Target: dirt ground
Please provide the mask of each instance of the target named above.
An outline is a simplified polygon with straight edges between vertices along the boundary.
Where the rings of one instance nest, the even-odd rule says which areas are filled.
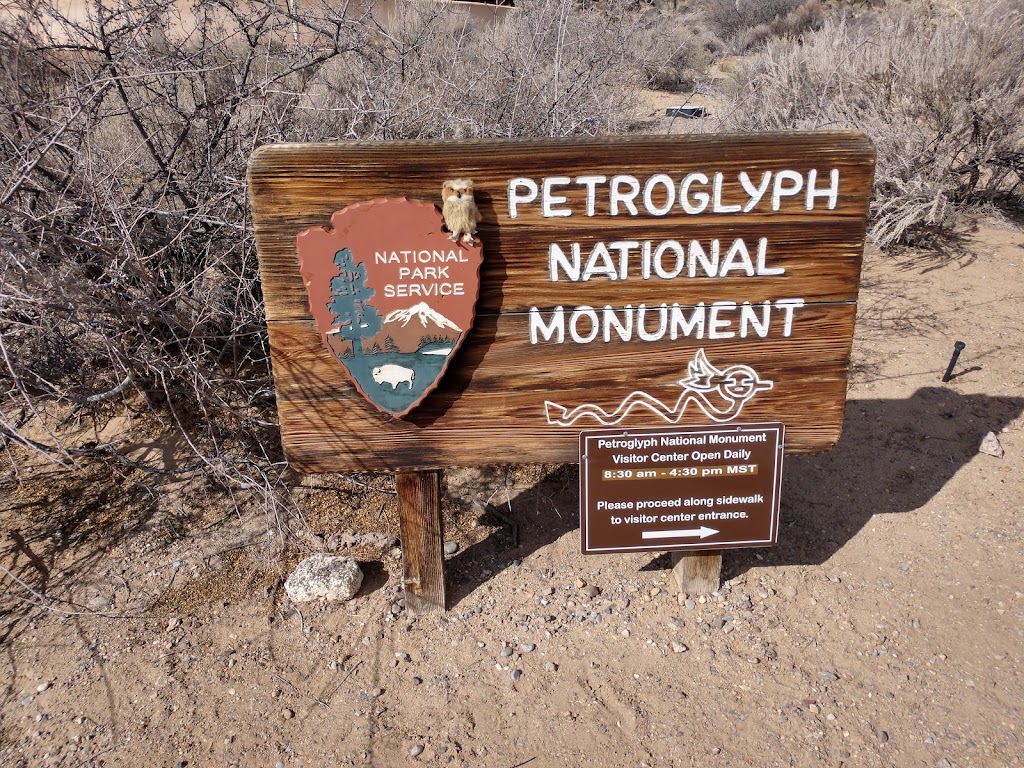
[[[0,580],[0,764],[6,766],[209,766],[442,765],[505,768],[555,766],[1003,766],[1024,764],[1024,319],[1024,230],[1015,223],[987,219],[945,247],[891,257],[869,248],[866,257],[844,434],[831,453],[786,459],[779,546],[726,552],[722,589],[707,600],[675,595],[663,557],[579,555],[577,469],[551,466],[448,472],[446,537],[460,546],[446,561],[450,609],[446,615],[411,617],[400,602],[395,494],[386,477],[308,477],[295,489],[309,531],[280,554],[267,543],[279,527],[272,514],[246,507],[241,515],[197,478],[97,469],[78,479],[32,461],[5,466],[0,477]],[[323,549],[356,554],[367,575],[359,597],[341,605],[290,605],[282,581],[299,557]],[[135,457],[170,466],[188,452],[174,436],[149,437],[133,448]],[[503,521],[478,510],[473,501],[491,502],[518,523],[518,546]],[[952,382],[940,382],[956,339],[967,343]],[[995,431],[1006,456],[978,453],[983,435]],[[126,416],[104,425],[95,439],[135,427]]]

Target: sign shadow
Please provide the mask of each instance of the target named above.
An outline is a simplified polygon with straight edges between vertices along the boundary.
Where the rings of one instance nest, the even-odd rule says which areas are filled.
[[[785,456],[779,541],[775,547],[727,550],[723,565],[723,579],[733,578],[755,566],[820,565],[834,555],[876,515],[909,512],[924,506],[976,455],[983,436],[1004,427],[1024,414],[1024,398],[961,394],[944,387],[923,387],[906,399],[857,399],[847,401],[843,433],[837,445],[825,454]],[[501,528],[447,561],[449,607],[455,610],[459,602],[494,575],[579,526],[579,478],[577,465],[554,466],[535,486],[520,492],[502,512],[518,522],[519,546],[513,546],[508,528]],[[668,557],[659,553],[642,570],[668,569]]]

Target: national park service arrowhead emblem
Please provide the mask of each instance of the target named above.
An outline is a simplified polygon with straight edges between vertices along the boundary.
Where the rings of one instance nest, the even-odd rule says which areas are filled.
[[[400,198],[355,203],[333,214],[330,226],[306,230],[297,236],[297,249],[314,319],[324,343],[359,390],[376,408],[395,416],[404,416],[434,390],[472,326],[483,253],[482,244],[470,235],[454,241],[443,229],[442,213],[431,203]]]

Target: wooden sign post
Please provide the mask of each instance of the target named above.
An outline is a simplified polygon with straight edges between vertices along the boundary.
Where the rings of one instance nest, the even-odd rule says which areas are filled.
[[[841,429],[874,156],[869,140],[855,132],[513,141],[351,143],[265,146],[253,155],[248,172],[283,440],[289,463],[302,472],[389,471],[399,473],[406,589],[443,609],[438,475],[408,475],[446,467],[577,460],[579,436],[583,430],[769,421],[783,423],[788,452],[821,452],[837,442]],[[297,245],[300,234],[332,225],[332,216],[353,206],[398,199],[434,203],[441,227],[441,187],[449,179],[471,179],[479,215],[476,237],[483,246],[474,322],[455,339],[432,331],[420,351],[449,356],[438,383],[413,404],[420,368],[416,348],[388,347],[381,317],[360,315],[363,297],[388,295],[393,313],[407,312],[423,297],[456,290],[446,261],[470,257],[461,238],[450,248],[374,248],[374,239],[404,228],[400,220],[372,231],[358,255],[330,254],[339,274],[327,300],[303,279]],[[411,264],[385,280],[360,271],[396,258]],[[323,299],[343,306],[317,325],[313,311]],[[408,399],[381,406],[368,396],[398,397],[405,390]],[[333,230],[346,246],[347,224]],[[362,372],[355,381],[343,364]]]

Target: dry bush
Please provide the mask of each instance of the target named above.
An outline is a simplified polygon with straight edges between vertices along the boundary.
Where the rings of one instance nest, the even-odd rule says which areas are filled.
[[[742,30],[736,36],[735,48],[740,51],[746,51],[760,46],[774,38],[789,38],[798,39],[806,32],[820,28],[824,21],[826,14],[825,9],[820,0],[807,0],[787,13],[778,16],[769,22],[759,24]]]
[[[450,7],[423,2],[399,3],[397,16],[386,21],[325,5],[289,14],[284,3],[147,0],[86,4],[89,13],[70,18],[57,0],[6,2],[0,21],[0,364],[0,425],[5,443],[14,442],[74,469],[82,456],[126,463],[122,444],[71,447],[67,442],[68,418],[100,417],[126,407],[185,435],[195,455],[193,465],[228,489],[247,489],[277,515],[287,511],[255,251],[245,193],[245,168],[252,149],[267,142],[394,138],[591,135],[624,129],[648,75],[675,54],[647,51],[639,33],[650,28],[642,13],[618,3],[599,10],[564,0],[527,0],[500,24],[478,26]]]
[[[763,25],[769,25],[777,20],[786,16],[803,4],[804,0],[704,0],[700,5],[708,26],[722,39],[735,39],[746,30]]]
[[[696,80],[706,73],[719,42],[689,14],[681,13],[667,15],[651,12],[644,16],[644,26],[638,33],[637,46],[648,53],[648,58],[642,68],[647,86],[655,89],[672,91],[692,88]]]
[[[1020,116],[1024,111],[1024,19],[1019,3],[988,1],[967,16],[930,16],[923,1],[892,7],[883,14],[862,17],[856,21],[830,19],[821,30],[804,35],[803,44],[776,42],[752,60],[740,77],[741,87],[726,127],[740,130],[861,129],[872,139],[879,154],[869,235],[883,247],[952,226],[965,205],[1015,189],[1021,178],[1010,171],[1021,170],[1022,136]]]

